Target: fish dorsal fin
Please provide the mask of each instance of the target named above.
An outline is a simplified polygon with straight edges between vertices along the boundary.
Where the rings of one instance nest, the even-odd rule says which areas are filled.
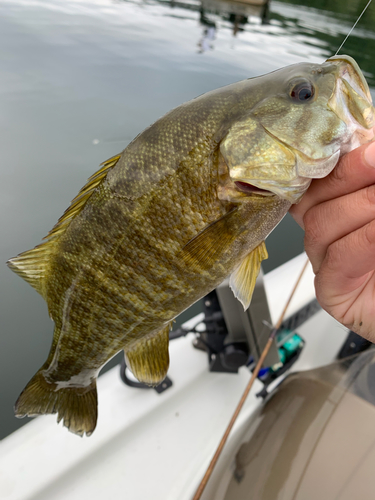
[[[247,310],[250,304],[254,289],[257,277],[259,273],[262,260],[264,260],[268,258],[267,250],[264,241],[259,245],[249,254],[246,257],[241,263],[239,267],[231,274],[229,284],[236,298],[240,301],[244,308],[244,310]]]
[[[72,201],[69,207],[59,219],[57,223],[44,239],[47,240],[45,244],[54,239],[59,237],[63,233],[65,232],[72,219],[76,217],[83,209],[88,200],[91,196],[96,188],[100,185],[107,175],[110,169],[111,169],[115,166],[121,155],[121,154],[113,157],[101,164],[101,168],[89,178],[85,186],[81,189],[76,197]]]
[[[168,351],[170,324],[168,324],[151,337],[138,341],[132,349],[125,350],[126,362],[136,378],[140,381],[150,386],[157,386],[163,381],[167,374],[169,366],[169,355]]]
[[[82,210],[92,194],[105,178],[109,170],[115,166],[121,155],[122,154],[113,157],[101,164],[101,168],[89,178],[86,184],[72,201],[71,204],[61,217],[53,228],[44,239],[46,241],[32,249],[22,253],[7,262],[8,266],[17,274],[25,280],[43,296],[43,280],[50,256],[57,241],[66,230],[70,223]]]

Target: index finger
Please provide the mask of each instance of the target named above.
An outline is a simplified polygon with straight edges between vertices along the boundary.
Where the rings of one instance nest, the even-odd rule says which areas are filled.
[[[375,142],[364,145],[343,156],[331,173],[325,178],[313,180],[311,185],[299,203],[291,207],[290,212],[299,225],[304,228],[303,218],[305,214],[311,207],[334,198],[337,198],[366,187],[375,183]]]

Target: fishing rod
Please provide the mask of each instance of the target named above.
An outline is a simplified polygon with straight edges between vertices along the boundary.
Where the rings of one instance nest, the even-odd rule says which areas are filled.
[[[309,262],[309,259],[307,259],[300,273],[292,291],[278,320],[271,332],[269,337],[250,379],[238,404],[232,417],[222,438],[210,463],[202,480],[198,487],[192,500],[200,500],[202,494],[217,462],[236,420],[241,410],[265,359],[280,327],[282,323],[287,310],[298,286]],[[373,0],[369,0],[347,35],[334,55],[337,55]]]
[[[202,480],[198,487],[192,500],[199,500],[204,490],[222,451],[235,422],[242,408],[263,363],[282,323],[287,310],[309,262],[309,259],[307,259],[298,277],[291,293],[277,322],[271,331],[270,335],[249,381],[230,421],[210,463]]]

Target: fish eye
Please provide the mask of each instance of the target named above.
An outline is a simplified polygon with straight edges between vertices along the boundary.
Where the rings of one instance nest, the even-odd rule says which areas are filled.
[[[314,87],[307,79],[302,81],[298,81],[293,83],[290,91],[290,95],[293,100],[299,102],[305,102],[310,100],[313,98],[315,91]]]

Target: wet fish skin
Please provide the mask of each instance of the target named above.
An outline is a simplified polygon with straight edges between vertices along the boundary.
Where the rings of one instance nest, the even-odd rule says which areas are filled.
[[[96,378],[101,367],[123,348],[129,365],[140,380],[154,386],[165,377],[168,367],[168,334],[173,318],[218,285],[229,275],[236,296],[247,307],[261,260],[267,256],[263,241],[286,213],[291,204],[298,201],[309,185],[311,178],[326,175],[334,166],[340,154],[371,138],[371,98],[355,63],[345,58],[330,60],[322,65],[305,63],[281,69],[271,74],[237,83],[201,96],[173,110],[143,132],[119,155],[105,162],[101,170],[91,178],[41,246],[10,260],[9,266],[39,291],[47,302],[50,316],[55,323],[53,342],[47,361],[25,388],[16,404],[17,416],[57,413],[71,431],[81,435],[93,433],[97,418]],[[307,81],[314,85],[314,98],[305,103],[291,99],[291,89]],[[357,92],[350,94],[350,107],[339,84],[347,72]],[[274,192],[245,190],[243,184]],[[333,96],[336,109],[331,108]]]

